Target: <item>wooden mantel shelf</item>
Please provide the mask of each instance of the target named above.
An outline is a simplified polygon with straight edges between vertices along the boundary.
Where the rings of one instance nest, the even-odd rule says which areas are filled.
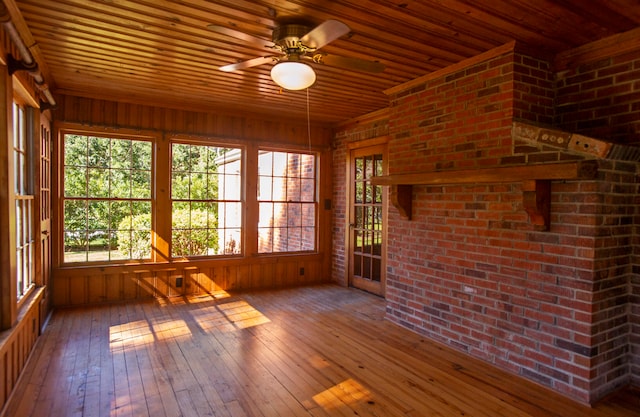
[[[373,185],[391,186],[390,200],[404,218],[411,219],[412,193],[412,185],[444,185],[467,184],[480,184],[514,182],[522,182],[523,196],[523,205],[530,217],[531,223],[544,230],[548,230],[550,214],[550,180],[557,180],[594,179],[598,171],[597,161],[593,160],[559,163],[459,170],[400,174],[375,177],[371,181]]]

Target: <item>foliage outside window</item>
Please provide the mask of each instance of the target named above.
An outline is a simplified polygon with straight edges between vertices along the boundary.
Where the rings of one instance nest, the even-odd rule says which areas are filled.
[[[117,260],[146,259],[151,258],[152,168],[152,146],[150,141],[69,134],[64,134],[64,262],[111,261]]]
[[[258,191],[259,208],[258,245],[258,253],[271,253],[309,251],[316,250],[316,157],[312,154],[284,152],[261,151],[259,155],[259,163],[258,172],[259,176]]]
[[[31,151],[30,146],[34,141],[27,136],[27,126],[28,120],[25,109],[16,103],[13,104],[13,115],[14,137],[13,146],[16,223],[16,263],[17,297],[18,301],[25,296],[34,283],[35,276],[34,269],[34,252],[35,248],[34,227],[34,203],[32,170]]]
[[[171,149],[172,158],[171,175],[172,221],[171,257],[182,257],[233,254],[241,254],[242,214],[242,153],[240,149],[190,144],[174,143]]]

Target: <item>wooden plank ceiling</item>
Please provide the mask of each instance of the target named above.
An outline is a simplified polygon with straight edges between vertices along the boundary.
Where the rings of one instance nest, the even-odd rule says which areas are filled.
[[[187,0],[5,0],[19,31],[38,61],[52,92],[205,111],[242,112],[278,117],[305,119],[307,112],[307,91],[282,91],[270,78],[271,63],[231,73],[220,71],[219,66],[272,54],[272,50],[239,39],[241,33],[266,40],[263,45],[271,45],[272,30],[284,22],[301,22],[313,27],[328,19],[337,19],[347,24],[352,32],[321,48],[322,53],[381,62],[386,67],[382,73],[368,73],[315,64],[318,82],[308,90],[309,110],[313,123],[336,123],[388,106],[384,90],[515,40],[554,55],[640,26],[640,3],[636,0],[406,0],[226,0],[219,1]],[[211,27],[232,29],[233,37]]]

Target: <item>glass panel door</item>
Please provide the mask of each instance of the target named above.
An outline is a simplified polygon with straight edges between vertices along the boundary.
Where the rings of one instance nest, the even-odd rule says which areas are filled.
[[[383,145],[359,149],[355,149],[351,151],[350,230],[350,264],[349,271],[350,285],[380,295],[384,296],[384,257],[385,253],[384,238],[384,205],[385,195],[383,186],[371,185],[371,178],[385,174],[384,149]]]

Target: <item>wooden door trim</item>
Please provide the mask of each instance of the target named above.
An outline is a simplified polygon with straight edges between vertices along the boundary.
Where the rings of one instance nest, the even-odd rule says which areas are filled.
[[[360,141],[352,142],[347,143],[347,150],[350,151],[357,149],[371,147],[379,145],[386,145],[389,141],[389,136],[382,136],[378,137]],[[348,155],[348,161],[350,159]]]

